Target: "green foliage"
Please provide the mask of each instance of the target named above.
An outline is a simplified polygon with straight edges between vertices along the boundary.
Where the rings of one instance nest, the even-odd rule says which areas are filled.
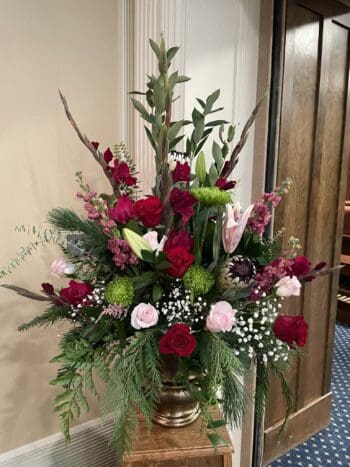
[[[67,319],[68,316],[66,308],[62,307],[55,306],[51,306],[51,307],[44,311],[42,314],[35,317],[28,322],[21,324],[18,328],[19,331],[25,331],[31,328],[35,327],[39,327],[51,325],[58,321],[63,319]]]
[[[238,425],[241,421],[247,400],[243,387],[238,377],[243,375],[244,370],[239,360],[234,354],[232,350],[226,342],[218,335],[207,332],[203,332],[197,339],[201,364],[206,373],[206,377],[203,378],[203,383],[202,390],[208,403],[215,403],[217,400],[217,389],[221,389],[221,402],[226,422],[232,423]]]
[[[113,410],[115,423],[112,439],[112,444],[118,448],[118,454],[121,458],[126,450],[130,448],[131,437],[137,426],[136,410],[140,410],[144,416],[147,423],[150,426],[155,406],[161,386],[160,367],[158,345],[158,332],[155,328],[136,333],[125,353],[117,359],[111,370],[110,379],[106,398],[103,409],[105,414]]]
[[[86,252],[96,254],[101,254],[106,249],[108,237],[103,232],[101,227],[95,222],[80,218],[76,213],[69,209],[63,208],[56,208],[49,211],[48,218],[49,223],[61,231],[65,232],[82,233],[81,241],[84,246]]]
[[[52,243],[57,243],[61,238],[60,232],[55,229],[49,228],[45,228],[33,226],[27,226],[22,225],[14,227],[17,232],[25,233],[29,235],[33,236],[33,240],[26,245],[21,247],[19,251],[9,260],[8,264],[0,268],[0,279],[12,273],[17,267],[42,246]]]
[[[51,360],[51,362],[60,362],[62,365],[58,372],[58,376],[49,383],[52,385],[62,387],[63,392],[56,396],[54,403],[54,409],[60,419],[62,431],[68,443],[70,440],[70,424],[75,416],[79,417],[82,409],[88,412],[89,406],[86,396],[86,389],[94,395],[98,395],[93,378],[93,370],[95,370],[100,378],[107,382],[109,378],[109,367],[110,361],[114,356],[114,348],[109,350],[103,347],[95,348],[85,339],[82,339],[79,335],[79,331],[73,330],[65,335],[60,344],[61,354]]]

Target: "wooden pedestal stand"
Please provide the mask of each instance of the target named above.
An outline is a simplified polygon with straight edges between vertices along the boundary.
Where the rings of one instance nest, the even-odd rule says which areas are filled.
[[[152,425],[152,430],[148,433],[144,421],[140,415],[138,433],[135,438],[131,452],[124,456],[124,467],[232,467],[232,457],[233,449],[228,431],[225,427],[219,428],[218,433],[226,442],[226,446],[219,446],[215,452],[211,443],[207,437],[201,416],[193,423],[187,426],[179,428],[166,428],[156,425]],[[213,415],[214,419],[220,418],[219,412],[215,409]]]

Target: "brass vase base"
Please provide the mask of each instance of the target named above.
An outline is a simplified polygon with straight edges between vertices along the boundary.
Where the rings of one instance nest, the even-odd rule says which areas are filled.
[[[152,420],[156,424],[166,427],[180,427],[188,425],[194,422],[200,416],[200,407],[198,401],[195,401],[188,390],[183,386],[174,385],[170,383],[163,383],[163,387],[159,398],[159,402]]]

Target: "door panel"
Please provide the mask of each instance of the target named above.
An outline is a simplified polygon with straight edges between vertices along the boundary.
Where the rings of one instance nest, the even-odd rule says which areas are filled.
[[[277,170],[277,184],[288,176],[293,179],[292,189],[276,213],[274,227],[275,231],[284,226],[286,240],[292,235],[299,238],[303,246],[302,254],[307,255],[313,263],[324,260],[330,265],[339,264],[342,218],[349,151],[348,110],[348,96],[350,8],[330,0],[321,2],[309,0],[301,1],[287,0],[284,45],[284,66],[281,82],[282,90]],[[295,398],[294,413],[284,433],[278,433],[282,422],[285,408],[279,385],[272,383],[265,418],[265,438],[264,461],[269,462],[327,425],[329,421],[331,408],[330,377],[336,302],[337,273],[307,284],[301,297],[294,297],[283,305],[283,314],[303,315],[309,324],[309,338],[305,358],[294,366],[287,377]]]

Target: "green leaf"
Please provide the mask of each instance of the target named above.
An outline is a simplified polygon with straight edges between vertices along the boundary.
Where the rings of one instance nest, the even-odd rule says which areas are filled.
[[[210,94],[206,100],[204,111],[205,114],[207,114],[212,111],[213,106],[216,101],[219,97],[220,93],[220,89],[219,89]]]
[[[186,135],[182,135],[177,137],[170,143],[169,144],[169,151],[175,148],[176,148],[177,144],[182,141],[182,140],[185,136]]]
[[[169,86],[172,91],[173,89],[177,83],[178,75],[178,71],[176,71],[170,75],[169,80]]]
[[[193,141],[195,145],[197,145],[201,139],[203,135],[204,129],[204,117],[196,122],[195,128],[193,134]]]
[[[210,168],[209,171],[209,177],[210,185],[214,187],[217,180],[218,176],[218,172],[214,163],[213,163]]]
[[[159,301],[163,293],[163,290],[161,286],[157,284],[156,283],[153,287],[152,292],[152,299],[153,303]]]
[[[196,98],[196,99],[200,105],[201,105],[204,110],[205,107],[205,103],[202,99],[198,98]]]
[[[215,120],[210,122],[209,122],[204,126],[209,127],[213,127],[226,124],[229,123],[228,121],[224,120]]]
[[[135,91],[131,91],[127,93],[130,95],[146,95],[146,94],[145,92]]]
[[[224,162],[224,160],[221,149],[219,145],[216,141],[213,141],[212,150],[212,154],[215,161],[218,173],[220,173],[222,167]]]
[[[209,440],[210,440],[214,448],[216,448],[219,446],[226,446],[227,444],[226,442],[221,436],[216,433],[208,433],[207,435]]]
[[[179,49],[179,47],[173,47],[169,49],[168,48],[167,55],[167,59],[169,63],[176,54]]]
[[[200,152],[198,156],[197,157],[195,168],[195,173],[199,179],[201,183],[204,183],[206,176],[206,165],[205,156],[204,152]]]
[[[169,142],[173,141],[182,127],[183,125],[183,120],[179,120],[179,121],[173,123],[169,129],[168,132],[168,138]]]
[[[232,142],[233,139],[235,134],[235,126],[231,125],[230,125],[228,129],[228,133],[227,140],[228,142]]]
[[[192,119],[194,124],[201,120],[202,118],[203,120],[203,114],[199,112],[195,107],[192,112]]]
[[[149,39],[149,42],[152,49],[156,55],[159,60],[161,53],[161,52],[160,48],[156,42],[151,39]]]
[[[161,114],[164,112],[165,108],[165,90],[160,80],[157,80],[157,81],[154,88],[154,93],[153,97],[154,97],[155,110],[156,114]]]
[[[146,109],[141,102],[133,98],[132,97],[131,100],[135,108],[142,116],[145,120],[149,121],[149,115]]]
[[[145,287],[151,284],[155,281],[157,276],[156,272],[148,271],[143,273],[138,276],[136,276],[131,279],[134,283],[135,287],[137,290]]]
[[[207,428],[210,429],[216,429],[226,425],[225,420],[221,419],[217,419],[219,420],[210,420],[207,425]]]
[[[181,83],[186,82],[190,80],[191,80],[191,78],[183,75],[179,75],[177,79],[177,83]]]
[[[142,260],[146,261],[147,262],[153,263],[154,261],[154,251],[146,250],[142,249],[141,252],[141,256]]]
[[[157,148],[157,147],[151,132],[147,126],[144,126],[144,128],[146,132],[147,137],[152,147],[156,152]]]

